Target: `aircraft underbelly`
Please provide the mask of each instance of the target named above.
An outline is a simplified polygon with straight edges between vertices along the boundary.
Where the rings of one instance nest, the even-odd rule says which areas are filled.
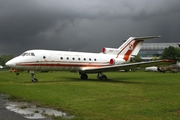
[[[89,69],[105,66],[109,65],[109,62],[105,61],[97,62],[82,62],[76,61],[74,62],[68,61],[69,62],[65,61],[57,61],[53,60],[49,61],[45,60],[41,61],[35,60],[34,61],[30,61],[26,62],[24,61],[16,64],[16,69],[22,70],[26,70],[43,71],[82,71],[84,69]]]
[[[60,70],[65,71],[63,70],[67,71],[65,70],[70,71],[79,71],[80,69],[80,67],[69,66],[65,66],[53,65],[54,66],[50,65],[52,66],[46,65],[42,65],[44,66],[40,65],[38,66],[36,65],[34,66],[17,66],[16,69],[23,70],[27,70],[42,71],[62,71]]]

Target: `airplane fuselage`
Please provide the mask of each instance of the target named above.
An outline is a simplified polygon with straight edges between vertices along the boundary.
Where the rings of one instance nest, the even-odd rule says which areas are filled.
[[[161,36],[149,36],[145,37],[131,37],[124,42],[119,48],[109,48],[105,47],[103,48],[101,53],[96,53],[78,52],[66,51],[44,50],[29,50],[25,52],[19,56],[14,58],[6,63],[6,65],[14,69],[21,70],[42,71],[58,71],[63,70],[76,72],[76,71],[80,73],[80,78],[83,79],[88,79],[88,77],[87,73],[98,73],[98,74],[97,78],[103,80],[107,80],[107,76],[102,73],[102,72],[111,71],[117,71],[121,69],[130,69],[133,67],[139,67],[139,65],[152,63],[154,62],[133,63],[128,63],[131,59],[132,58],[137,55],[143,44],[144,40],[156,38],[158,38]],[[32,75],[32,81],[37,81],[37,79],[33,78],[33,73]],[[156,63],[160,62],[162,61],[158,61]]]
[[[80,71],[85,69],[101,67],[108,66],[125,63],[126,61],[121,58],[120,55],[117,59],[115,55],[104,54],[100,53],[92,53],[80,52],[64,51],[44,50],[30,50],[25,52],[19,56],[13,59],[13,61],[9,61],[8,65],[9,64],[13,63],[13,68],[20,70],[25,70],[50,71],[57,71],[61,70],[74,71]]]

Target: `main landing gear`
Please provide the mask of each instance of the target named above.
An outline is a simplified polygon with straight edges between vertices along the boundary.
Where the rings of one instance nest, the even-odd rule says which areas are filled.
[[[87,80],[88,79],[88,75],[85,73],[80,73],[80,78],[83,80]]]
[[[97,78],[100,80],[107,80],[107,76],[102,73],[98,73]]]
[[[97,78],[100,80],[107,80],[107,76],[102,73],[98,73]],[[88,75],[85,73],[79,73],[80,75],[80,79],[85,80],[89,79],[88,78]]]

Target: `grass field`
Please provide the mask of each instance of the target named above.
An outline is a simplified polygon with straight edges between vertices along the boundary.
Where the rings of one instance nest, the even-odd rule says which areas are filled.
[[[109,79],[108,81],[100,81],[96,79],[96,74],[89,74],[89,80],[80,80],[78,74],[67,72],[62,72],[36,73],[36,77],[39,79],[39,83],[32,83],[30,76],[27,72],[22,73],[18,76],[15,75],[15,73],[10,73],[7,71],[0,71],[0,93],[5,93],[10,95],[12,99],[24,101],[33,102],[41,106],[46,106],[60,110],[65,111],[68,113],[77,116],[72,119],[81,120],[141,120],[139,119],[148,120],[176,120],[180,119],[180,73],[175,74],[167,72],[167,73],[144,72],[142,71],[124,73],[122,72],[113,72],[105,73]],[[58,119],[63,119],[61,118],[55,118]]]

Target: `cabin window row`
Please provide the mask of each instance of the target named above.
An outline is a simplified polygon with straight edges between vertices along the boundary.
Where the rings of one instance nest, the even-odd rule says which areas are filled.
[[[65,58],[66,60],[70,60],[70,58],[68,57]],[[83,59],[82,60],[86,61],[87,60],[86,58],[82,58]],[[72,60],[76,60],[76,58],[73,57]],[[77,58],[77,60],[79,60],[80,62],[81,58],[78,58]],[[60,57],[61,60],[65,59],[62,57]],[[90,57],[88,60],[91,61],[92,61],[92,60]],[[93,60],[96,61],[98,60],[96,59],[95,57]]]

